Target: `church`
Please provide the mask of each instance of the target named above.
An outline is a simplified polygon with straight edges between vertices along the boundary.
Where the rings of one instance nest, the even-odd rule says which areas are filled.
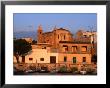
[[[53,46],[51,47],[58,48],[60,40],[61,41],[73,41],[73,36],[71,32],[69,30],[61,28],[56,28],[56,27],[52,30],[54,31],[48,32],[43,32],[43,29],[41,25],[39,27],[38,25],[37,34],[37,43],[47,43],[51,45]]]

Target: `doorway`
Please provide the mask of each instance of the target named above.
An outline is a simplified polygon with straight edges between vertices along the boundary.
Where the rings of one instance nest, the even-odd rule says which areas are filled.
[[[56,63],[56,56],[50,56],[50,63]]]

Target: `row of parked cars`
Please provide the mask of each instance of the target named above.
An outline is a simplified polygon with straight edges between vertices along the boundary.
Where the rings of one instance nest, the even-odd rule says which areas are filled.
[[[28,73],[32,73],[36,72],[43,73],[67,73],[80,74],[84,75],[87,74],[97,74],[97,70],[95,69],[90,69],[90,68],[86,70],[85,69],[81,69],[79,72],[78,69],[75,67],[70,70],[72,71],[67,71],[69,70],[65,67],[56,68],[52,69],[51,69],[49,72],[48,67],[43,67],[45,66],[39,67],[37,67],[37,68],[33,66],[30,66],[29,68],[25,70],[21,70],[14,68],[14,73],[16,73],[21,72],[25,74]]]
[[[14,73],[15,75],[20,74],[35,73],[36,72],[42,73],[43,72],[48,73],[49,72],[47,68],[45,67],[41,67],[41,69],[37,68],[28,69],[22,70],[24,69],[17,69],[15,66],[14,68]]]
[[[42,68],[37,68],[29,69],[25,71],[26,73],[39,72],[49,72],[47,67],[40,67]]]

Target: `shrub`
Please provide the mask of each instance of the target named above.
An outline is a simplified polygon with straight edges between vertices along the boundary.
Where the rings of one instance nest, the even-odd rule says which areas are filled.
[[[59,72],[67,72],[67,68],[65,66],[61,66],[63,67],[60,67]]]
[[[28,67],[31,69],[29,70],[36,70],[36,68],[37,67],[33,66]]]
[[[87,68],[86,72],[87,70],[87,73],[92,73],[93,71],[93,69],[91,68]]]
[[[73,72],[78,71],[78,68],[76,67],[72,67],[71,70]]]

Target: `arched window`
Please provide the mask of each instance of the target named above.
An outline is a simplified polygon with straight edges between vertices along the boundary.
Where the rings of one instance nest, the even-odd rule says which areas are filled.
[[[65,41],[65,37],[66,37],[64,34],[64,39]]]

